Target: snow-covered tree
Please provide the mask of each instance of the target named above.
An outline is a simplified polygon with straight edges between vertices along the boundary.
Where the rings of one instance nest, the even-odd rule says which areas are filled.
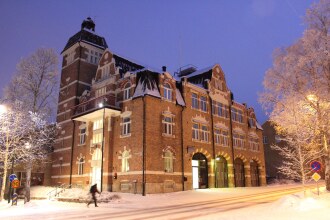
[[[59,77],[58,70],[58,57],[54,50],[52,49],[41,48],[31,55],[21,60],[17,65],[17,71],[9,85],[5,88],[4,99],[7,102],[13,103],[19,101],[21,106],[26,112],[30,111],[38,114],[38,117],[42,117],[42,119],[48,119],[53,117],[55,112],[58,93],[57,87],[58,88]],[[30,184],[31,168],[32,164],[27,164],[27,189],[29,192]]]
[[[311,175],[311,170],[309,165],[313,160],[320,159],[323,153],[323,150],[318,148],[319,144],[315,140],[316,131],[314,126],[310,126],[309,124],[311,120],[315,119],[314,114],[310,109],[310,107],[296,97],[291,97],[286,100],[286,103],[282,102],[284,105],[279,108],[274,109],[271,115],[272,120],[276,121],[277,123],[281,122],[281,125],[273,124],[277,134],[280,135],[282,143],[279,145],[275,144],[270,147],[274,150],[277,150],[283,159],[281,166],[279,167],[279,171],[285,176],[291,179],[301,181],[304,185]],[[285,120],[281,119],[285,118]]]
[[[39,163],[48,159],[48,153],[52,151],[52,146],[55,140],[57,128],[55,124],[50,124],[44,120],[36,113],[26,112],[17,107],[12,106],[7,111],[0,114],[0,149],[1,147],[0,156],[0,160],[3,161],[4,166],[2,179],[6,181],[7,171],[11,166],[11,161],[14,160],[16,164],[18,163],[24,166],[30,165],[34,165],[34,163]],[[1,191],[2,199],[7,182],[3,181]],[[27,196],[29,197],[29,192]]]
[[[329,46],[330,38],[329,34],[330,26],[330,0],[320,0],[317,4],[313,4],[307,11],[305,18],[307,28],[301,38],[291,46],[286,48],[278,49],[274,52],[273,67],[269,69],[266,73],[264,81],[264,92],[260,95],[260,100],[264,107],[268,112],[271,120],[285,131],[287,137],[302,144],[304,140],[314,144],[311,149],[317,151],[322,150],[325,161],[326,185],[327,189],[330,190],[330,150],[327,145],[330,135],[330,65]],[[288,105],[293,96],[296,101],[291,103],[302,109],[304,114],[299,114],[295,116],[296,124],[292,123],[292,115],[282,113],[289,110]],[[313,132],[308,134],[314,134],[308,139],[301,134],[301,129],[295,130],[296,125]]]
[[[17,65],[17,70],[10,83],[4,90],[4,99],[13,103],[17,100],[21,101],[24,108],[30,111],[49,116],[52,116],[54,109],[56,109],[56,102],[58,94],[59,83],[58,62],[58,56],[53,49],[42,48],[37,50],[31,55],[21,60]]]

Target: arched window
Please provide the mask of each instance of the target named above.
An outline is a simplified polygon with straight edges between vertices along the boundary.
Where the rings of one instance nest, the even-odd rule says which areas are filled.
[[[171,151],[167,150],[164,153],[164,171],[167,172],[173,172],[173,153]]]
[[[78,162],[78,175],[83,175],[83,169],[85,161],[84,158],[80,158]]]
[[[129,162],[128,160],[131,156],[129,151],[125,150],[122,154],[122,158],[121,156],[122,162],[122,172],[128,172],[129,170]]]
[[[131,84],[130,83],[126,83],[125,87],[124,88],[123,100],[126,100],[130,98],[130,92]]]
[[[168,100],[172,100],[172,91],[171,86],[167,83],[165,83],[164,86],[164,98]]]

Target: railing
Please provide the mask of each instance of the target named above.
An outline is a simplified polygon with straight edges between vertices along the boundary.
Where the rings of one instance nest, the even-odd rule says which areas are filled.
[[[57,187],[53,190],[47,193],[47,196],[49,200],[53,197],[59,196],[59,194],[65,190],[65,183],[62,184],[58,186],[55,186]]]
[[[74,116],[75,115],[79,115],[85,112],[92,111],[90,110],[101,108],[104,106],[113,108],[118,109],[120,108],[115,106],[116,100],[115,96],[113,95],[104,95],[99,97],[91,99],[87,101],[73,107]]]

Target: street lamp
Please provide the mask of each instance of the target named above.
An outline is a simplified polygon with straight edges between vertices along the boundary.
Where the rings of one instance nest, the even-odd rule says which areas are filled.
[[[105,137],[104,136],[105,132],[104,128],[105,122],[104,123],[105,119],[105,107],[104,105],[106,100],[105,98],[98,104],[99,108],[103,108],[103,117],[102,121],[103,125],[102,128],[103,126],[102,142],[101,151],[101,180],[100,189],[102,193],[103,185],[103,165],[104,149],[104,141]]]

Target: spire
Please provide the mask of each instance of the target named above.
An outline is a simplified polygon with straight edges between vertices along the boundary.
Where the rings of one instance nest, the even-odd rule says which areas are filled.
[[[95,32],[95,24],[93,20],[89,17],[83,21],[81,25],[81,29],[87,29]]]

